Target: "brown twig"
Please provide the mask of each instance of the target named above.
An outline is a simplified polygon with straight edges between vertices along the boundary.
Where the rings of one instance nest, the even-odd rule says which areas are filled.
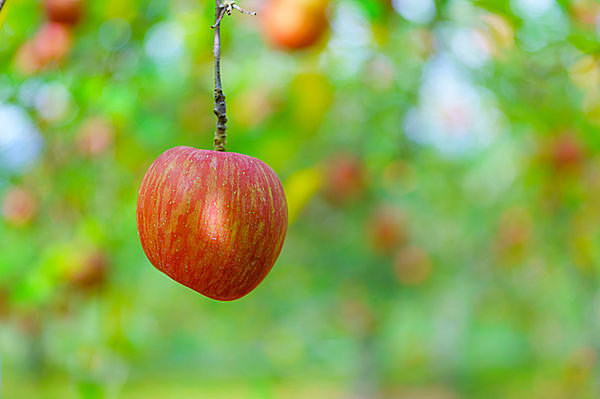
[[[215,31],[213,52],[215,60],[215,84],[214,97],[215,105],[214,112],[217,117],[216,129],[214,139],[214,151],[225,151],[227,122],[226,110],[226,98],[223,92],[222,87],[220,67],[221,50],[220,37],[220,30],[221,22],[226,14],[231,15],[234,9],[244,14],[251,15],[256,15],[256,13],[247,11],[236,5],[235,1],[222,2],[221,0],[216,0],[215,23],[212,27]]]

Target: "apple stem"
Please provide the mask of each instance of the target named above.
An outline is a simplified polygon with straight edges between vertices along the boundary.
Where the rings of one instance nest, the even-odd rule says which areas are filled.
[[[0,11],[1,11],[5,4],[7,0],[0,0]]]
[[[221,22],[225,14],[232,15],[232,10],[236,10],[241,13],[249,15],[256,15],[256,13],[248,11],[236,5],[235,1],[229,1],[223,2],[220,0],[216,0],[215,23],[212,27],[215,31],[213,52],[215,60],[215,84],[214,97],[215,105],[214,112],[217,117],[216,129],[214,139],[214,151],[225,151],[226,140],[227,118],[226,113],[227,109],[226,104],[226,98],[222,89],[220,65],[221,51],[220,28]]]

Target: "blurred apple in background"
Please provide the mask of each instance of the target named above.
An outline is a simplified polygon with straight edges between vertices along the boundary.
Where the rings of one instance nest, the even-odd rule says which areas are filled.
[[[84,251],[79,254],[77,261],[72,265],[72,269],[68,271],[67,281],[74,287],[86,291],[91,291],[100,288],[106,281],[110,262],[107,254],[98,248],[92,248]]]
[[[50,22],[42,26],[33,39],[34,48],[38,58],[42,65],[46,65],[52,62],[61,61],[69,52],[72,46],[72,40],[71,33],[68,27],[58,23],[54,23]]]
[[[548,149],[551,162],[555,169],[561,171],[573,170],[581,165],[585,157],[584,150],[584,146],[580,141],[578,137],[571,133],[563,133],[551,141]]]
[[[417,285],[422,283],[427,280],[431,273],[432,267],[432,263],[429,255],[424,249],[414,246],[410,246],[404,248],[397,252],[394,261],[394,270],[397,277],[400,282],[407,285]]]
[[[37,211],[37,203],[33,195],[25,189],[20,187],[12,187],[7,193],[4,198],[2,205],[2,213],[5,220],[10,224],[14,226],[21,227],[30,223],[34,217]]]
[[[44,5],[44,9],[49,21],[70,25],[76,25],[81,19],[83,15],[83,0],[45,0]]]
[[[28,76],[36,74],[43,68],[44,64],[39,55],[36,49],[36,46],[33,39],[24,42],[17,51],[14,60],[15,68],[21,75]]]
[[[276,47],[288,50],[297,50],[306,48],[311,46],[318,42],[328,28],[327,11],[328,1],[324,0],[271,0],[267,4],[263,12],[262,11],[264,31],[269,42]]]
[[[100,117],[91,117],[84,122],[77,133],[77,145],[79,152],[83,155],[91,157],[99,156],[112,146],[114,139],[114,128],[111,122],[104,118]]]
[[[406,224],[406,217],[400,210],[390,205],[382,205],[375,209],[368,221],[367,228],[367,234],[368,240],[375,252],[384,255],[388,255],[401,248],[407,242],[408,234]]]
[[[58,22],[53,22],[52,20],[42,25],[31,40],[26,41],[19,47],[14,60],[16,69],[22,74],[26,76],[32,75],[38,72],[54,62],[60,62],[67,56],[71,49],[73,44],[73,40],[70,28],[68,25]]]
[[[600,6],[597,0],[576,0],[571,2],[569,12],[575,19],[583,24],[590,26],[593,26],[598,24],[599,17],[600,13]]]
[[[335,155],[325,166],[323,182],[323,193],[326,199],[332,203],[338,205],[342,205],[350,203],[358,199],[364,194],[366,187],[366,183],[365,168],[361,160],[356,155],[349,153],[343,152]]]
[[[533,217],[528,209],[521,207],[512,207],[503,212],[500,218],[499,223],[494,241],[494,246],[495,250],[501,258],[504,263],[514,263],[521,259],[525,251],[527,245],[530,241],[533,233]]]

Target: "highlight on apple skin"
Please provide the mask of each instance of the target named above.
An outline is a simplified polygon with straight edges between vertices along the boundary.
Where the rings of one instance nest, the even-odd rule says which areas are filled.
[[[210,298],[225,301],[238,299],[252,291],[266,276],[273,266],[281,251],[287,230],[287,203],[282,185],[276,174],[267,164],[253,157],[236,153],[212,151],[180,146],[167,150],[156,159],[144,175],[139,192],[137,207],[137,227],[143,249],[150,262],[158,269],[176,281]]]

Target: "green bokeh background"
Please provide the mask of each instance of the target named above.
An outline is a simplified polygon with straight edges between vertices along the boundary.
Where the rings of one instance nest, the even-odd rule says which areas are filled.
[[[212,111],[213,68],[212,51],[214,3],[195,0],[127,0],[87,1],[85,18],[73,31],[73,46],[65,58],[34,73],[23,73],[16,61],[21,45],[36,35],[46,19],[38,0],[8,0],[4,24],[0,29],[0,107],[17,106],[29,116],[42,138],[41,153],[25,168],[0,167],[0,196],[20,186],[36,201],[36,211],[26,225],[14,225],[5,214],[0,223],[0,349],[2,398],[395,398],[426,399],[483,398],[597,398],[600,393],[600,296],[597,288],[600,262],[600,8],[596,1],[455,0],[430,2],[436,13],[420,20],[401,5],[411,1],[332,0],[327,13],[332,27],[321,41],[307,50],[291,53],[270,47],[263,33],[261,18],[235,14],[223,22],[223,86],[228,98],[228,150],[258,157],[273,167],[286,186],[291,222],[282,254],[267,279],[247,297],[227,304],[210,300],[168,279],[149,264],[140,246],[135,225],[136,194],[143,174],[154,158],[176,144],[211,149],[215,120]],[[382,206],[401,212],[405,243],[384,254],[377,250],[369,231],[374,215]],[[332,202],[337,189],[329,174],[341,157],[356,157],[365,182],[357,192]],[[77,143],[89,118],[101,118],[114,128],[112,139],[98,155],[84,154]],[[105,283],[93,289],[79,288],[65,277],[68,271],[82,268],[90,254],[99,254],[108,267]],[[7,151],[11,127],[0,118],[0,156]],[[407,248],[423,255],[421,261],[406,271]],[[248,0],[240,5],[261,11],[267,2]],[[39,96],[49,90],[60,98],[44,103]],[[62,104],[58,113],[46,116],[51,104]]]

